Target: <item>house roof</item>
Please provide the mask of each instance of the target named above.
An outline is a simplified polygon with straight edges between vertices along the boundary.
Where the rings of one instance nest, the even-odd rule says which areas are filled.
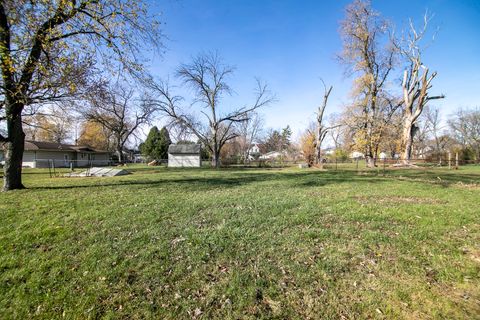
[[[173,154],[200,154],[201,149],[201,145],[199,144],[171,144],[168,149],[168,153]]]
[[[271,151],[267,153],[266,152],[265,156],[277,154],[283,154],[283,152],[279,151]]]
[[[30,141],[26,140],[25,143],[24,148],[26,151],[33,150],[56,150],[69,151],[73,151],[73,150],[70,145],[58,143],[49,142],[35,141]]]
[[[25,151],[47,150],[50,151],[55,151],[86,152],[90,152],[105,153],[108,151],[97,150],[85,145],[83,146],[65,144],[52,142],[36,141],[26,140],[24,147]]]

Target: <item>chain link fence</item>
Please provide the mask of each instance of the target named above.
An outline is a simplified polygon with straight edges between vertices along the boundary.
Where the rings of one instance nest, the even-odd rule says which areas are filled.
[[[378,158],[374,160],[374,166],[368,166],[365,158],[348,159],[331,157],[323,159],[321,165],[308,165],[303,159],[293,160],[274,159],[270,160],[260,160],[244,162],[234,159],[221,160],[222,167],[226,167],[231,168],[235,167],[256,168],[275,168],[292,167],[297,166],[302,168],[311,167],[317,167],[329,170],[347,170],[351,171],[380,170],[390,170],[410,168],[424,169],[433,168],[447,168],[454,169],[462,166],[471,165],[480,165],[480,159],[474,159],[470,160],[460,159],[455,155],[450,157],[422,158],[412,158],[408,163],[398,158]],[[206,162],[205,166],[211,166],[210,162]]]

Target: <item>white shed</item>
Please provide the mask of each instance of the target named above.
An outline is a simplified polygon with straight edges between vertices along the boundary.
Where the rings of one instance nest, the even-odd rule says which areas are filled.
[[[168,151],[168,167],[201,167],[201,144],[170,144]]]

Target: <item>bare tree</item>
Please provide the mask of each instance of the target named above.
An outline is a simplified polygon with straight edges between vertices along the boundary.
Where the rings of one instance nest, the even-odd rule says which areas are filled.
[[[94,93],[90,94],[88,101],[88,106],[84,113],[86,120],[98,123],[105,128],[113,135],[114,145],[120,163],[124,162],[123,152],[126,144],[135,134],[142,124],[150,124],[158,108],[147,98],[137,98],[133,89],[128,89],[121,85],[116,84],[106,86]]]
[[[369,1],[356,0],[346,8],[346,16],[342,22],[340,30],[343,44],[343,50],[339,57],[340,61],[347,66],[347,72],[357,75],[353,90],[354,101],[349,111],[351,115],[349,122],[355,132],[357,145],[364,148],[368,167],[376,166],[376,157],[381,139],[385,129],[384,124],[388,123],[391,109],[398,108],[399,103],[390,97],[386,91],[387,80],[396,62],[396,50],[388,33],[390,23],[379,16],[381,15],[372,9]]]
[[[236,127],[236,131],[238,132],[238,139],[240,146],[242,159],[244,163],[248,162],[251,154],[250,154],[252,146],[260,137],[263,130],[264,121],[262,116],[256,112],[252,112],[245,121],[240,122]]]
[[[223,112],[220,103],[222,96],[232,92],[227,82],[227,77],[232,74],[233,68],[223,64],[217,54],[201,54],[194,59],[192,63],[182,65],[177,72],[177,76],[194,90],[195,96],[189,108],[181,108],[183,98],[171,94],[168,84],[152,82],[151,86],[154,92],[161,96],[156,101],[161,111],[171,119],[173,123],[184,128],[196,136],[210,152],[212,156],[212,165],[217,168],[220,166],[220,152],[226,142],[238,136],[234,125],[248,120],[252,112],[270,103],[273,99],[269,94],[267,86],[262,84],[257,80],[256,98],[252,105],[238,108],[230,108]],[[192,111],[193,106],[199,106],[199,112]]]
[[[61,143],[65,143],[68,138],[71,138],[70,133],[74,117],[68,107],[63,105],[59,107],[55,106],[50,106],[47,108],[42,108],[44,112],[40,112],[24,116],[23,122],[26,139]]]
[[[340,149],[341,145],[344,143],[345,133],[345,124],[344,126],[342,115],[338,113],[332,113],[329,117],[329,123],[333,124],[332,125],[331,128],[328,132],[334,144],[335,150]]]
[[[327,127],[324,122],[324,115],[325,109],[327,105],[329,97],[334,86],[330,86],[328,89],[323,80],[322,79],[322,83],[324,87],[324,95],[322,104],[318,108],[316,120],[315,146],[315,156],[314,158],[315,164],[320,165],[322,164],[322,159],[321,150],[322,144],[327,134],[333,127]]]
[[[460,109],[448,123],[450,127],[458,141],[462,143],[463,146],[472,150],[474,154],[475,160],[480,160],[480,108],[466,110]]]
[[[445,95],[432,96],[428,93],[432,86],[432,82],[438,73],[435,72],[429,73],[429,68],[424,65],[422,61],[422,54],[421,43],[426,33],[430,18],[425,13],[422,30],[417,30],[411,20],[409,32],[403,46],[399,46],[401,53],[407,60],[409,65],[404,72],[402,84],[404,111],[404,122],[402,138],[402,144],[404,148],[402,158],[405,164],[409,164],[411,159],[413,139],[418,128],[416,122],[430,100],[443,99]]]
[[[442,148],[444,137],[443,135],[440,135],[441,125],[440,110],[435,107],[430,106],[425,108],[423,114],[425,123],[428,131],[433,138],[435,145],[435,152],[440,166],[442,163]]]
[[[148,16],[146,3],[142,1],[98,0],[29,1],[25,0],[7,0],[0,2],[0,67],[2,76],[0,80],[0,121],[5,123],[7,133],[0,136],[5,152],[4,181],[3,191],[23,188],[21,170],[25,136],[22,124],[23,113],[29,106],[57,101],[71,96],[78,91],[79,85],[87,82],[95,65],[102,64],[102,69],[117,70],[128,70],[134,75],[142,72],[141,50],[147,46],[151,48],[158,47],[159,34],[157,20]]]
[[[401,147],[401,137],[403,121],[403,115],[399,112],[395,112],[384,125],[384,133],[381,140],[380,144],[380,148],[389,155],[391,159],[398,157]]]

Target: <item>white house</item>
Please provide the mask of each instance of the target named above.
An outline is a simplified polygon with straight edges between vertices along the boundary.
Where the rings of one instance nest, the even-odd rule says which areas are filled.
[[[258,145],[259,144],[254,143],[256,144],[252,144],[249,150],[249,154],[255,155],[253,154],[258,154],[260,153],[260,149]]]
[[[285,156],[285,154],[279,151],[272,151],[260,156],[259,159],[264,160],[271,160],[279,158]]]
[[[335,149],[333,148],[327,148],[323,150],[323,153],[326,155],[331,155],[335,154]]]
[[[256,143],[255,143],[251,145],[249,150],[248,151],[248,160],[254,160],[258,158],[260,154],[260,149],[258,144]]]
[[[170,144],[168,151],[168,167],[201,167],[201,144]]]
[[[391,154],[385,152],[381,152],[379,155],[379,159],[382,160],[391,158]],[[398,154],[394,154],[393,159],[399,159],[400,155]]]
[[[50,142],[30,141],[25,141],[22,167],[39,168],[46,168],[53,165],[56,167],[69,167],[72,165],[75,167],[83,167],[91,164],[97,166],[107,165],[110,164],[110,152],[104,151],[96,150],[88,146],[81,146],[57,143]],[[2,149],[1,153],[0,158],[4,158]]]
[[[351,153],[350,156],[351,159],[361,159],[365,158],[365,155],[363,153],[356,151],[355,151]]]

